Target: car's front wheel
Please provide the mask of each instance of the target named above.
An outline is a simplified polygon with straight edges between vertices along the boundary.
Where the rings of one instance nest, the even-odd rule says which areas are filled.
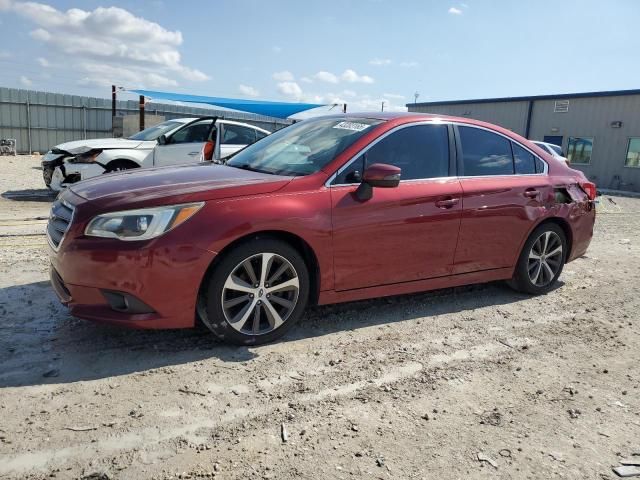
[[[554,286],[563,269],[567,253],[567,241],[563,230],[555,223],[546,223],[536,228],[532,233],[525,244],[518,261],[513,278],[509,283],[514,289],[531,294],[543,294],[551,290]]]
[[[284,335],[300,317],[306,306],[309,293],[309,273],[304,260],[297,250],[285,242],[271,238],[257,238],[239,245],[229,252],[216,264],[210,277],[201,294],[199,310],[201,320],[214,334],[224,341],[244,345],[256,345],[270,342]]]

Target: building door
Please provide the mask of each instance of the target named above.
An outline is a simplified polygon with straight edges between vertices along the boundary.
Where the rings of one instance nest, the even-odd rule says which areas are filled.
[[[544,142],[556,145],[562,148],[563,136],[555,136],[545,135],[543,140]]]

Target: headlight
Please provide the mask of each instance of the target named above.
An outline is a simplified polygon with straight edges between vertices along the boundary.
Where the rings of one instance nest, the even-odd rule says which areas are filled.
[[[92,219],[85,230],[85,235],[97,237],[114,238],[127,241],[145,240],[157,237],[181,224],[198,211],[205,203],[196,203],[150,208],[109,213],[100,215]]]

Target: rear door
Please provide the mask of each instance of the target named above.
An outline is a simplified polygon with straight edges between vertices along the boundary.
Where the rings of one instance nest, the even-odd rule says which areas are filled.
[[[446,276],[451,273],[461,214],[461,189],[459,181],[452,174],[453,163],[450,154],[454,142],[447,125],[423,124],[402,127],[384,137],[339,171],[331,186],[335,284],[335,290],[346,290]],[[385,163],[402,168],[400,185],[395,188],[374,188],[372,198],[364,202],[357,199],[354,194],[366,165]]]
[[[221,123],[219,127],[220,129],[220,138],[219,159],[223,159],[249,145],[255,142],[258,138],[257,134],[255,129],[248,126],[225,123]]]
[[[167,143],[163,145],[158,144],[154,149],[154,166],[161,166],[197,162],[202,160],[204,147],[205,143],[211,140],[211,136],[215,134],[214,124],[215,120],[212,117],[192,122],[177,130],[167,137]]]
[[[546,171],[546,164],[525,147],[500,134],[484,128],[469,126],[457,126],[458,167],[463,194],[463,206],[458,245],[456,250],[454,272],[458,274],[514,266],[525,237],[537,219],[544,215],[546,206],[554,203],[554,191]]]

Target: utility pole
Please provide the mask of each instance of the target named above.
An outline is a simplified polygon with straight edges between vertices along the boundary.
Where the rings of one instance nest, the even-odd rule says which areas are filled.
[[[417,102],[417,100],[420,95],[419,92],[416,91],[414,94],[414,106]]]
[[[116,114],[116,102],[117,104],[116,85],[112,85],[112,114],[112,137],[114,134],[114,125]]]
[[[381,111],[384,112],[384,107],[385,101],[382,101],[381,104]]]
[[[343,105],[343,113],[346,114],[347,112],[347,105],[345,102]]]
[[[144,130],[145,126],[145,99],[144,95],[140,95],[139,98],[139,127],[140,131]]]

